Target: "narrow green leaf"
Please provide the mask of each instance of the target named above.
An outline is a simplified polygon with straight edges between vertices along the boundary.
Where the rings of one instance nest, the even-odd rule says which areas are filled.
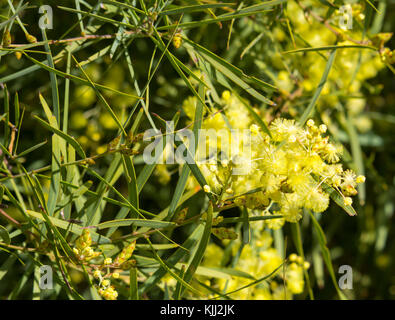
[[[302,115],[299,121],[300,126],[304,126],[306,122],[312,115],[314,111],[314,108],[324,86],[326,82],[330,72],[336,53],[336,50],[333,50],[330,54],[325,69],[323,73],[319,84],[317,88],[314,93],[313,97],[310,103]]]
[[[361,175],[365,175],[365,170],[364,166],[362,150],[358,134],[353,123],[352,119],[348,115],[346,122],[347,124],[346,129],[349,135],[352,155],[352,158],[355,165],[356,174]],[[366,185],[363,183],[357,186],[358,192],[359,201],[361,205],[365,205],[366,193]]]
[[[368,49],[372,50],[377,51],[377,48],[371,46],[363,45],[331,45],[331,46],[311,47],[305,48],[301,48],[282,52],[282,54],[296,53],[301,52],[320,51],[332,50],[343,49],[354,49],[352,48],[359,49]]]
[[[52,91],[53,113],[59,125],[60,121],[60,112],[59,95],[57,78],[55,73],[49,72],[50,76],[51,88]],[[45,28],[41,28],[43,39],[45,42],[45,50],[48,54],[47,55],[48,66],[51,68],[55,69],[54,62],[52,55],[52,53],[47,41],[48,41],[46,33]]]
[[[139,208],[139,204],[138,189],[136,175],[132,159],[130,156],[123,155],[123,161],[124,161],[127,173],[128,185],[128,198],[130,203],[138,209]]]
[[[4,133],[3,142],[5,149],[8,147],[9,141],[10,130],[9,125],[10,118],[9,117],[9,93],[6,85],[4,85],[4,90],[3,88],[4,96],[4,110],[6,117],[5,115]]]
[[[77,235],[81,235],[84,229],[84,228],[76,224],[63,220],[53,217],[48,217],[52,224],[62,229],[67,230]],[[101,244],[107,243],[111,243],[111,240],[108,238],[95,232],[91,231],[91,235],[93,240]],[[41,213],[30,210],[26,210],[26,213],[32,217],[36,218],[42,221],[46,220],[43,215]]]
[[[102,0],[103,3],[106,3],[114,5],[114,6],[126,8],[138,13],[142,14],[146,14],[145,13],[144,11],[137,8],[129,4],[117,1],[109,0]]]
[[[200,239],[204,229],[202,224],[199,224],[198,226],[192,233],[184,242],[181,247],[176,250],[166,261],[168,265],[175,265],[179,261],[185,256],[188,255],[189,251],[185,251],[185,249],[189,250],[197,244]],[[143,284],[139,289],[139,293],[140,295],[147,291],[153,287],[154,287],[157,282],[159,282],[162,277],[166,275],[166,269],[162,267],[153,273]]]
[[[107,102],[106,100],[97,87],[92,81],[88,75],[80,65],[78,61],[76,60],[74,56],[72,56],[77,65],[84,75],[87,80],[88,80],[90,85],[94,90],[96,94],[105,107],[107,111],[111,116],[117,125],[119,129],[123,134],[126,138],[127,135],[124,128],[122,124],[115,113]]]
[[[182,290],[181,282],[177,282],[175,290],[173,295],[173,299],[176,300],[180,300],[181,296],[181,288]],[[184,279],[185,271],[185,265],[182,265],[180,270],[179,275],[181,279]]]
[[[156,229],[161,228],[172,227],[176,226],[176,224],[172,222],[161,221],[155,220],[130,219],[121,219],[119,220],[114,220],[101,223],[96,226],[99,230],[107,228],[125,226],[135,225],[136,226],[152,228]]]
[[[48,141],[46,140],[31,147],[18,154],[15,158],[16,159],[24,156],[38,149],[44,145],[47,144]]]
[[[283,216],[279,215],[269,215],[267,216],[258,216],[248,217],[248,221],[250,222],[266,220],[283,218]],[[236,217],[232,218],[224,218],[220,224],[217,225],[221,225],[231,223],[235,223],[244,222],[246,218],[244,217]]]
[[[321,249],[322,255],[324,259],[326,265],[331,277],[332,281],[339,296],[342,300],[346,299],[346,298],[338,286],[337,280],[334,271],[331,258],[330,256],[330,252],[326,244],[327,244],[325,235],[320,225],[312,212],[309,209],[309,213],[313,223],[314,230],[316,231]]]
[[[85,153],[79,143],[72,137],[60,130],[52,126],[48,123],[37,116],[33,117],[38,120],[43,126],[68,142],[83,159],[87,158],[86,157]]]
[[[275,103],[262,95],[254,89],[243,80],[240,78],[244,78],[248,80],[253,80],[253,78],[246,75],[239,69],[233,66],[229,63],[223,59],[196,43],[195,43],[188,39],[184,38],[193,48],[198,51],[201,56],[207,61],[218,71],[230,80],[236,84],[252,96],[257,99],[266,104],[275,105]],[[265,83],[266,86],[261,87],[264,89],[271,91],[276,90],[276,87]],[[259,82],[260,84],[263,82]]]
[[[208,244],[210,238],[211,232],[212,223],[213,215],[213,207],[212,203],[210,203],[207,211],[205,225],[202,236],[199,243],[198,247],[190,263],[188,268],[185,273],[184,278],[183,278],[186,283],[190,283],[196,271],[202,260]],[[181,289],[180,297],[184,296],[183,295],[184,289]]]
[[[58,8],[65,11],[76,13],[78,13],[84,16],[88,16],[104,22],[110,23],[116,26],[123,26],[129,29],[133,29],[136,27],[128,23],[124,23],[104,16],[89,12],[87,12],[79,10],[72,8],[60,6],[57,6],[57,8]]]
[[[179,179],[177,183],[175,191],[169,207],[168,215],[166,218],[167,220],[171,220],[175,212],[178,205],[180,199],[185,189],[186,185],[190,172],[189,166],[184,165]],[[195,152],[198,147],[199,139],[199,131],[201,127],[202,123],[203,116],[204,106],[198,101],[196,106],[194,118],[194,123],[193,130],[195,141]],[[205,94],[204,87],[200,84],[199,90],[199,94],[204,101]]]
[[[3,242],[7,245],[9,245],[11,242],[11,240],[8,232],[6,228],[1,225],[0,226],[0,236],[3,240]]]
[[[283,3],[289,1],[287,0],[273,0],[271,1],[265,1],[261,3],[247,7],[244,8],[236,11],[236,12],[241,13],[254,12],[259,10],[266,9],[270,8],[274,6],[279,5]]]
[[[130,290],[129,297],[130,295],[130,300],[139,300],[138,291],[137,271],[137,268],[133,267],[130,270]]]
[[[294,239],[294,243],[297,250],[299,256],[302,257],[303,261],[305,260],[302,238],[299,222],[297,222],[291,224],[292,232]],[[307,270],[303,269],[304,276],[306,280],[306,286],[308,290],[309,296],[311,300],[314,300],[314,297],[310,282],[310,279]]]
[[[195,28],[196,27],[200,27],[203,25],[205,25],[219,22],[232,20],[238,18],[244,17],[246,16],[257,15],[263,13],[269,12],[269,10],[255,10],[257,11],[245,12],[230,14],[225,14],[214,18],[197,21],[186,22],[184,23],[180,23],[178,27],[185,29]],[[158,27],[157,30],[160,31],[177,28],[177,24],[172,24],[174,25],[169,25]]]
[[[243,223],[242,227],[243,231],[243,236],[242,241],[243,239],[243,244],[248,244],[250,241],[250,227],[249,220],[248,211],[246,207],[241,208]]]
[[[163,51],[174,68],[176,72],[180,75],[184,82],[191,91],[197,98],[205,107],[208,111],[210,109],[207,107],[205,102],[196,91],[194,87],[189,80],[185,75],[181,69],[183,69],[179,66],[179,62],[178,62],[167,48],[163,42],[160,36],[156,30],[155,28],[157,39],[151,37],[152,41],[158,46],[161,51]],[[186,65],[185,68],[187,68]]]
[[[156,259],[165,270],[175,279],[179,282],[181,282],[185,287],[186,288],[192,292],[200,296],[201,294],[197,289],[193,288],[190,284],[186,282],[178,276],[178,274],[171,270],[171,269],[159,256],[156,252],[152,245],[151,241],[147,238],[146,237],[147,242],[151,245],[152,251]]]
[[[178,7],[162,11],[161,11],[159,15],[165,15],[180,14],[184,14],[192,12],[201,11],[210,8],[220,8],[233,6],[236,4],[232,3],[220,3],[214,4],[216,3],[212,4],[203,4],[186,6]]]
[[[52,68],[41,62],[40,62],[29,56],[24,52],[25,56],[34,63],[40,67],[46,70],[54,73],[64,78],[69,79],[70,79],[77,82],[78,83],[90,86],[91,84],[89,81],[71,74],[68,74],[56,69]],[[137,99],[141,99],[141,98],[135,95],[130,94],[118,91],[118,90],[102,85],[95,83],[93,83],[97,88],[107,90],[115,93],[121,95],[134,98]]]
[[[229,296],[229,295],[240,291],[256,285],[264,281],[269,279],[276,274],[279,269],[283,266],[283,263],[282,263],[270,273],[269,274],[248,284],[239,288],[225,293],[227,294],[219,294],[219,296],[214,296],[216,297],[209,299],[212,300],[217,299],[220,297],[222,297]]]
[[[272,137],[271,133],[268,127],[264,121],[262,119],[249,104],[248,102],[244,101],[244,99],[238,95],[235,91],[231,92],[236,95],[238,98],[243,104],[247,109],[250,114],[258,124],[261,127],[262,131],[269,135],[271,137]]]

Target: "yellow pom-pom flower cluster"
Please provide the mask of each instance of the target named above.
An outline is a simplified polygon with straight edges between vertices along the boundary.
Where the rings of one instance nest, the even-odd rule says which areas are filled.
[[[231,157],[227,159],[218,158],[229,146],[211,136],[206,143],[216,146],[217,154],[210,154],[210,163],[202,162],[198,152],[197,161],[199,166],[208,183],[204,191],[225,195],[224,199],[233,198],[236,205],[262,211],[275,203],[277,207],[276,214],[282,215],[286,221],[295,222],[302,218],[302,208],[310,209],[315,212],[322,212],[326,210],[329,204],[330,198],[325,188],[332,187],[342,196],[345,204],[351,205],[351,196],[356,194],[356,184],[364,181],[364,177],[357,177],[353,171],[349,170],[344,171],[342,165],[338,163],[342,151],[341,147],[331,142],[326,134],[327,129],[325,125],[316,126],[312,119],[308,120],[305,126],[301,126],[294,120],[279,118],[273,120],[269,126],[270,134],[262,130],[253,120],[243,104],[237,97],[226,91],[223,95],[223,112],[222,119],[226,118],[231,127],[234,123],[238,129],[249,129],[249,135],[243,133],[240,140],[240,145],[250,138],[251,158],[245,157],[242,153],[242,147],[239,154],[230,153]],[[208,114],[201,127],[219,130],[230,130],[228,126],[220,121],[214,125],[212,116]],[[234,174],[235,170],[249,167],[248,174]],[[282,226],[281,221],[269,222],[274,229]],[[258,191],[248,195],[242,195],[255,189]],[[216,118],[219,113],[214,110],[213,114]],[[269,214],[267,209],[263,214]],[[205,140],[198,143],[204,144]]]
[[[240,129],[242,133],[237,154],[229,153],[230,144],[222,143],[225,136],[209,136],[200,141],[195,159],[207,183],[202,190],[207,194],[217,196],[226,204],[246,208],[249,216],[273,216],[273,218],[249,224],[254,241],[244,245],[238,260],[237,269],[258,278],[268,275],[285,262],[285,267],[277,270],[269,281],[231,294],[232,299],[292,299],[293,295],[301,294],[305,287],[304,272],[311,264],[295,254],[290,255],[286,260],[274,246],[272,237],[267,229],[281,229],[285,222],[296,222],[302,217],[303,209],[308,209],[318,213],[326,210],[331,199],[327,188],[332,188],[343,200],[344,205],[352,205],[352,196],[357,195],[356,184],[365,182],[365,176],[358,176],[350,169],[345,170],[339,162],[343,147],[330,141],[326,124],[317,124],[310,118],[304,126],[292,119],[274,118],[266,129],[259,126],[249,112],[245,105],[249,101],[242,101],[230,92],[225,90],[222,95],[221,109],[212,108],[212,113],[206,113],[202,125],[202,129],[213,129],[218,133],[222,130]],[[226,246],[231,246],[232,254],[236,255],[241,246],[241,241],[235,231],[216,225],[222,221],[223,216],[216,216],[213,221],[212,233]],[[245,277],[234,277],[230,280],[203,277],[199,278],[207,285],[217,290],[231,292],[248,284],[252,281]],[[202,265],[209,267],[221,267],[225,250],[212,242],[207,248]],[[197,100],[189,97],[183,105],[191,123],[193,119]],[[246,141],[251,150],[250,157],[243,157],[243,146]],[[203,144],[209,152],[209,162],[204,162],[206,153],[199,153]],[[234,170],[249,167],[248,174],[234,174]],[[253,109],[263,120],[264,116],[259,110]],[[223,153],[232,155],[228,158],[223,159]],[[187,184],[191,188],[196,186],[196,182]]]

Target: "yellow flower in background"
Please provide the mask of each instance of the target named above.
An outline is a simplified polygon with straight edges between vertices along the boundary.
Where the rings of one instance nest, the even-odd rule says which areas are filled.
[[[304,288],[304,282],[303,267],[296,263],[292,263],[287,266],[286,271],[286,283],[288,290],[294,294],[299,294],[303,292]]]
[[[70,126],[70,127],[77,130],[86,127],[88,122],[84,115],[84,113],[80,111],[74,111],[74,113],[73,111],[69,120]]]
[[[160,184],[165,185],[169,183],[171,179],[171,177],[170,173],[167,169],[167,168],[165,164],[157,164],[155,168],[154,175],[158,177],[158,180]]]
[[[74,93],[74,103],[78,106],[84,108],[86,108],[92,105],[96,100],[96,94],[93,88],[89,86],[85,85],[82,85],[75,88]]]
[[[217,195],[230,188],[235,195],[245,193],[256,188],[261,188],[262,192],[235,198],[235,204],[239,206],[245,206],[250,209],[256,209],[267,206],[273,200],[279,207],[278,212],[283,216],[285,221],[296,222],[302,217],[303,208],[311,209],[315,212],[324,212],[329,205],[329,195],[322,187],[322,181],[336,188],[340,186],[343,193],[348,196],[355,195],[356,175],[349,170],[343,172],[342,166],[338,163],[342,151],[341,147],[330,142],[327,133],[327,126],[323,124],[317,126],[312,119],[308,120],[306,126],[302,127],[293,119],[276,118],[269,124],[270,136],[256,125],[244,105],[239,99],[228,91],[224,91],[222,96],[223,102],[223,108],[221,114],[217,112],[205,116],[201,128],[214,130],[214,135],[210,135],[206,141],[199,139],[197,160],[199,167],[207,182],[207,187]],[[250,135],[240,134],[238,146],[242,146],[245,139],[250,139],[251,155],[238,164],[234,164],[235,155],[231,151],[232,143],[222,143],[224,138],[223,133],[230,132],[230,128],[248,130]],[[202,146],[204,150],[209,150],[210,164],[200,162]],[[232,170],[249,166],[250,170],[247,174],[237,175]],[[276,229],[282,227],[283,221],[267,223]],[[192,99],[186,99],[185,107],[193,109]],[[218,158],[224,154],[231,156],[225,165],[225,161]],[[190,109],[186,114],[193,114]],[[230,127],[225,123],[225,117]],[[231,124],[238,124],[235,128]],[[241,153],[236,156],[240,157]]]

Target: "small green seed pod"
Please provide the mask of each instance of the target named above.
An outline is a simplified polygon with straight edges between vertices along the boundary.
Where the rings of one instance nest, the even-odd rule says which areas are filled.
[[[37,41],[36,37],[33,37],[35,36],[29,34],[25,34],[26,40],[30,43],[36,43]]]
[[[136,260],[132,259],[129,260],[124,262],[120,265],[121,269],[126,270],[132,269],[131,268],[136,266]]]
[[[125,247],[117,257],[114,262],[115,264],[120,265],[122,264],[132,256],[134,250],[136,245],[136,241],[134,241]]]
[[[10,30],[5,30],[5,32],[4,32],[2,41],[3,47],[7,47],[10,46],[12,41],[10,32],[8,31]]]

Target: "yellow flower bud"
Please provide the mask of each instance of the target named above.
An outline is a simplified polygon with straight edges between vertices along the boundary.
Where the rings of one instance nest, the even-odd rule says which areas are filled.
[[[347,206],[351,206],[352,204],[352,198],[350,197],[345,197],[344,200],[344,204]]]
[[[310,127],[314,126],[315,123],[313,119],[309,119],[306,124],[307,124],[308,127]]]
[[[88,247],[84,248],[84,249],[82,253],[83,255],[88,257],[92,256],[94,252],[92,248],[91,247]]]
[[[102,281],[102,286],[106,287],[109,286],[110,282],[109,280],[105,279]]]
[[[229,165],[229,161],[227,160],[222,160],[221,163],[221,165],[225,168]]]
[[[15,55],[18,61],[19,60],[20,60],[22,56],[22,53],[20,51],[16,51],[15,54]]]
[[[290,135],[288,138],[288,142],[291,143],[297,142],[296,141],[296,137],[294,135]]]
[[[250,129],[252,133],[252,134],[257,135],[259,132],[259,128],[256,124],[252,124],[250,127]]]
[[[230,91],[227,90],[223,92],[222,95],[223,100],[228,101],[230,99],[231,95]]]
[[[91,244],[92,240],[89,232],[88,229],[84,229],[84,230],[81,236],[76,240],[75,244],[77,248],[81,251],[87,247],[89,247]]]
[[[297,263],[302,264],[303,262],[303,258],[299,256],[298,256],[296,260]]]
[[[33,37],[35,36],[29,34],[25,34],[26,40],[30,43],[36,43],[37,41],[36,37]]]
[[[335,176],[332,180],[333,182],[333,186],[337,187],[340,186],[341,182],[341,178],[339,176]]]
[[[322,124],[319,126],[319,130],[321,133],[325,133],[327,130],[327,126],[324,124]]]
[[[298,257],[297,256],[297,255],[293,253],[293,254],[290,255],[289,258],[290,261],[296,261]]]
[[[176,49],[180,48],[180,47],[182,43],[182,38],[180,33],[178,33],[174,35],[173,40],[173,45]]]
[[[99,279],[101,276],[101,271],[99,270],[95,270],[93,274],[93,276],[95,279]]]

